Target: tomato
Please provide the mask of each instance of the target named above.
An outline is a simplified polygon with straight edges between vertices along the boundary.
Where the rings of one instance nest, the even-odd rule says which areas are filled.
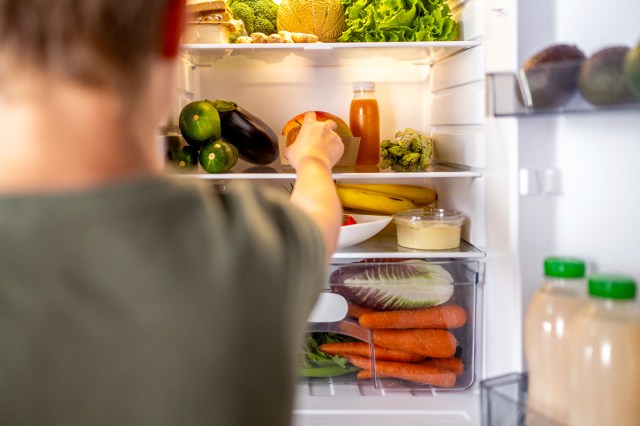
[[[218,140],[204,144],[200,150],[199,161],[204,170],[210,173],[223,173],[229,170],[237,163],[238,157],[238,151],[233,145],[223,140]]]
[[[347,214],[343,214],[342,226],[352,225],[357,223],[355,219],[350,215]]]

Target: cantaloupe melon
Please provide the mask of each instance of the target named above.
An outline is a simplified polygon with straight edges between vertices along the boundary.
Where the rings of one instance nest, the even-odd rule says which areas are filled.
[[[282,0],[278,9],[277,20],[277,29],[292,32],[308,33],[316,35],[321,42],[335,42],[342,33],[345,27],[345,17],[339,0]]]

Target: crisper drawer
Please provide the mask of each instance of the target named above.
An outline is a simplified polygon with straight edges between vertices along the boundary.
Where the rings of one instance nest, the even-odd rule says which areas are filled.
[[[396,390],[460,391],[469,388],[474,381],[477,287],[479,279],[479,262],[471,260],[430,261],[422,259],[367,259],[332,265],[328,282],[329,292],[340,295],[348,302],[348,311],[343,320],[332,322],[310,322],[303,346],[303,360],[298,373],[300,380],[315,386],[347,383],[375,389]]]

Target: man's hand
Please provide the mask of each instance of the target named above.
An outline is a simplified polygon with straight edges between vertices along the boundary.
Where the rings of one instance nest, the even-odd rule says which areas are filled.
[[[289,146],[285,151],[285,156],[296,170],[308,159],[314,159],[323,163],[330,169],[334,166],[341,157],[344,151],[344,146],[339,136],[335,131],[337,127],[336,122],[329,120],[323,122],[317,121],[315,112],[311,111],[305,114],[304,120],[299,133],[294,143]]]

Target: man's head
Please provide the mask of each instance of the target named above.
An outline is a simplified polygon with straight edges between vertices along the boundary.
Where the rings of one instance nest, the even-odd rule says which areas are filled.
[[[183,19],[184,0],[0,0],[0,91],[11,82],[11,78],[24,72],[33,72],[80,83],[88,86],[127,93],[135,92],[146,76],[154,59],[175,56]]]

